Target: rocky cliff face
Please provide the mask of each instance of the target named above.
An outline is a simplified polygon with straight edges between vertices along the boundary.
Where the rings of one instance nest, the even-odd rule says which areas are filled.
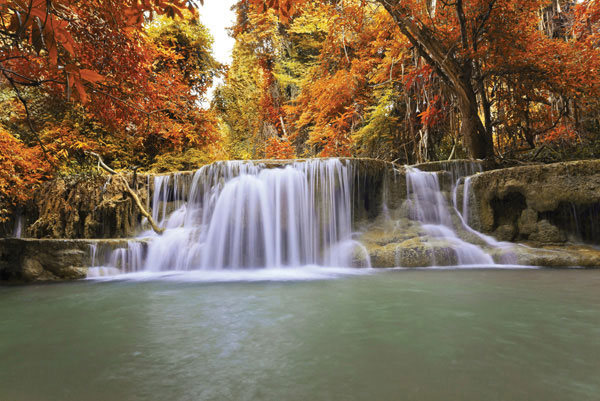
[[[8,237],[13,236],[17,224],[21,225],[21,237],[28,238],[79,239],[98,239],[125,238],[134,236],[141,230],[142,215],[120,180],[113,179],[107,175],[100,176],[74,177],[61,177],[46,183],[35,193],[33,199],[20,211],[18,216],[0,231],[0,236]],[[126,176],[130,186],[135,189],[142,203],[149,207],[154,181],[147,175],[131,175]],[[183,181],[190,181],[193,172],[177,173]],[[169,190],[173,193],[173,180],[171,180]]]
[[[142,217],[120,182],[111,180],[106,176],[95,176],[93,177],[73,177],[59,178],[44,184],[42,188],[36,192],[33,198],[22,211],[22,236],[30,238],[57,238],[66,239],[89,238],[118,238],[133,235]],[[138,191],[142,199],[147,200],[147,190],[144,179],[142,176],[138,180]]]
[[[462,211],[463,196],[466,186],[468,202],[467,217],[469,226],[500,241],[508,241],[515,244],[494,244],[477,235],[464,226],[454,208],[449,208],[454,232],[459,239],[482,248],[497,263],[555,267],[575,266],[586,267],[600,267],[600,250],[582,243],[600,244],[600,161],[581,161],[548,165],[534,165],[512,168],[492,169],[496,166],[481,162],[456,161],[427,163],[416,167],[423,171],[436,172],[444,196],[450,205],[454,195],[458,200],[457,208]],[[367,251],[356,249],[355,262],[356,266],[365,265],[365,254],[369,254],[372,267],[395,267],[451,266],[457,264],[457,255],[446,238],[431,238],[422,226],[409,217],[408,203],[405,195],[401,201],[387,211],[388,215],[366,222],[360,230],[359,239]],[[458,182],[456,193],[451,193],[450,188]],[[471,174],[469,185],[465,185],[465,178]],[[521,241],[533,246],[521,246]]]
[[[111,260],[115,250],[125,248],[133,241],[144,247],[144,240],[108,239],[40,239],[0,238],[0,282],[4,281],[20,283],[61,281],[82,279],[86,277],[90,268],[94,266],[103,266],[116,262]]]
[[[0,280],[18,282],[74,280],[86,277],[88,267],[91,265],[90,254],[90,247],[98,241],[74,240],[54,240],[10,239],[0,239]],[[118,241],[108,241],[113,243],[118,247]]]
[[[469,221],[473,228],[493,235],[500,240],[513,241],[529,241],[541,244],[551,244],[580,241],[600,243],[600,160],[594,160],[519,167],[490,171],[475,175],[471,180],[472,194]]]

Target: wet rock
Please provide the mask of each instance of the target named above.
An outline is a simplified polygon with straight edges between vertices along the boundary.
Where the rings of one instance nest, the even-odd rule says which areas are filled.
[[[538,214],[534,209],[526,208],[522,213],[518,221],[518,231],[523,235],[529,235],[533,233],[537,230],[537,226]]]
[[[3,262],[3,267],[0,271],[0,279],[12,281],[23,281],[27,282],[36,281],[70,280],[84,278],[89,264],[89,244],[83,241],[65,240],[40,240],[4,239],[0,242],[1,251],[0,256]]]
[[[493,234],[495,238],[501,241],[512,241],[515,237],[517,231],[514,225],[510,224],[505,224],[500,226],[495,230]]]
[[[384,245],[379,245],[372,243],[365,245],[369,253],[372,267],[379,268],[404,267],[414,268],[415,267],[444,266],[457,265],[457,260],[456,253],[449,245],[440,240],[434,240],[427,238],[418,237],[399,242],[390,242]]]
[[[588,160],[546,165],[533,165],[489,171],[475,175],[471,180],[471,187],[476,201],[471,203],[471,212],[476,215],[472,222],[473,228],[490,234],[494,233],[506,237],[511,230],[503,225],[512,225],[515,232],[514,241],[532,240],[541,243],[552,243],[565,241],[569,232],[578,224],[571,224],[570,220],[577,219],[578,205],[589,214],[589,210],[600,204],[600,160]],[[565,210],[569,211],[573,210],[573,218],[565,217]],[[599,242],[600,238],[596,238],[590,233],[588,240]],[[589,218],[582,213],[582,218]]]
[[[88,268],[91,264],[91,246],[114,249],[125,246],[128,242],[124,240],[83,240],[23,239],[0,239],[0,281],[31,282],[76,280],[86,277]]]
[[[484,171],[494,167],[489,161],[481,160],[477,160],[459,159],[461,160],[441,161],[436,161],[423,163],[412,166],[422,171],[434,172],[441,171],[449,172],[453,177],[455,181],[464,176],[469,176],[481,171]]]
[[[351,266],[358,268],[364,268],[371,267],[371,263],[370,256],[367,249],[361,245],[357,245],[352,248]]]
[[[420,226],[415,224],[408,219],[403,218],[385,223],[380,219],[360,235],[360,241],[366,244],[377,246],[385,246],[389,244],[397,244],[426,235],[425,231]]]
[[[371,255],[371,260],[373,267],[406,267],[411,268],[418,267],[441,266],[449,266],[457,264],[456,254],[450,247],[432,244],[416,244],[408,245],[403,243],[401,244],[391,244],[375,250]]]
[[[560,232],[558,228],[546,220],[542,220],[536,224],[536,231],[529,236],[529,240],[535,242],[549,244],[553,243],[557,243],[566,241],[566,235]]]
[[[518,263],[523,265],[547,267],[577,267],[596,268],[600,267],[600,250],[593,247],[582,245],[573,245],[547,246],[539,248],[522,245],[516,245],[513,251]]]
[[[37,259],[33,258],[25,257],[22,262],[22,276],[25,281],[35,281],[39,278],[46,272],[41,263]]]

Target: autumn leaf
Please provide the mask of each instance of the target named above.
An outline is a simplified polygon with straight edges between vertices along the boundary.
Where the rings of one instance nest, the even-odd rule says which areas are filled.
[[[84,80],[92,83],[96,83],[101,81],[105,79],[105,77],[94,71],[89,69],[81,69],[80,71],[79,69],[80,77]]]

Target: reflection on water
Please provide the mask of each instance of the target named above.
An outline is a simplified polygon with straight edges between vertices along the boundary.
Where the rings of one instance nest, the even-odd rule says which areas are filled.
[[[600,309],[600,271],[540,270],[471,270],[467,271],[394,271],[328,280],[209,283],[170,281],[111,281],[0,289],[0,400],[420,400],[597,400],[600,393]]]

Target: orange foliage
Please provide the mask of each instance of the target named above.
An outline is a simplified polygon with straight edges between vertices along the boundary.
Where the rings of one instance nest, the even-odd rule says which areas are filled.
[[[305,4],[306,0],[250,0],[251,3],[258,7],[261,12],[266,12],[266,10],[270,8],[275,10],[278,14],[280,19],[285,23],[289,21],[291,17],[295,15],[299,12],[301,7]]]
[[[92,67],[93,61],[84,57],[90,36],[100,33],[102,37],[95,38],[95,44],[114,45],[111,41],[103,43],[102,39],[115,39],[140,30],[147,16],[166,15],[183,17],[182,10],[189,6],[191,12],[195,10],[187,0],[172,0],[165,2],[158,0],[111,2],[100,0],[89,0],[84,2],[72,0],[32,0],[28,1],[14,0],[5,0],[0,3],[0,16],[4,24],[4,36],[13,39],[13,46],[3,45],[0,54],[0,58],[3,63],[2,72],[7,79],[11,78],[20,84],[30,84],[42,82],[55,86],[64,87],[68,97],[73,91],[84,104],[88,101],[90,88],[103,81],[110,80],[109,71],[100,71]],[[112,52],[118,51],[118,47],[113,46]],[[88,40],[81,40],[86,34]],[[103,25],[99,31],[98,24]]]
[[[129,136],[133,127],[139,136],[158,136],[160,141],[172,141],[172,149],[186,143],[198,144],[215,141],[214,118],[196,110],[198,97],[206,91],[209,82],[191,92],[187,80],[186,72],[177,68],[180,58],[175,49],[152,42],[143,32],[143,25],[149,16],[168,15],[174,17],[194,19],[196,11],[189,0],[155,0],[114,2],[99,0],[82,1],[64,0],[34,0],[30,6],[19,0],[8,0],[0,4],[1,19],[12,21],[5,36],[14,37],[16,42],[26,38],[31,45],[0,47],[0,69],[3,75],[16,86],[41,86],[55,95],[65,95],[68,101],[75,94],[93,116],[111,128]],[[186,132],[197,132],[206,136],[186,137]],[[145,138],[137,138],[138,142],[145,142]],[[188,6],[192,13],[185,11]]]
[[[3,89],[10,88],[23,105],[12,107],[20,119],[21,132],[12,140],[19,144],[12,160],[21,152],[23,160],[29,160],[31,155],[38,155],[39,163],[47,165],[49,157],[32,147],[41,145],[52,157],[55,169],[85,161],[84,151],[93,150],[103,155],[106,161],[120,160],[115,166],[149,165],[160,155],[168,152],[181,153],[190,148],[199,148],[214,144],[220,140],[216,117],[212,111],[199,108],[199,103],[212,81],[213,71],[197,73],[194,69],[199,66],[188,60],[195,58],[210,61],[210,54],[197,56],[198,46],[192,48],[192,53],[169,40],[150,36],[147,30],[153,20],[168,16],[192,27],[198,25],[197,12],[192,0],[146,0],[142,1],[66,0],[0,0],[0,18],[4,23],[0,48],[0,75],[3,79]],[[34,183],[47,177],[36,173],[41,167],[32,168],[31,175],[16,162],[10,174],[15,174],[12,181]],[[5,186],[0,186],[0,196],[17,200]],[[210,40],[206,35],[206,46],[210,52]],[[52,166],[45,166],[43,171],[50,170]]]
[[[428,105],[426,110],[417,116],[420,117],[423,124],[428,127],[433,127],[438,124],[442,122],[445,117],[442,110],[439,95],[435,95]]]
[[[576,18],[573,30],[578,39],[596,46],[600,45],[600,30],[598,29],[600,26],[600,0],[585,0],[579,1],[575,8],[575,14]]]
[[[391,153],[393,158],[404,157],[410,161],[406,146],[411,143],[416,153],[421,129],[428,129],[438,143],[451,130],[455,139],[462,126],[468,118],[480,139],[463,142],[470,155],[492,156],[487,145],[505,147],[533,147],[540,142],[562,138],[571,142],[585,134],[581,120],[588,119],[588,137],[598,136],[598,100],[600,93],[600,1],[558,2],[562,8],[547,0],[468,0],[457,2],[403,1],[340,1],[335,3],[313,0],[248,0],[260,13],[266,6],[274,9],[283,24],[291,24],[315,3],[327,11],[328,34],[321,47],[317,65],[312,68],[297,97],[290,99],[284,109],[294,130],[289,137],[294,139],[307,137],[313,155],[342,155],[355,151],[353,140],[361,139],[361,129],[366,126],[370,141],[382,127],[386,129],[381,135],[403,147]],[[402,134],[398,134],[392,126],[403,119]],[[369,113],[379,118],[376,124],[369,121]]]
[[[0,130],[0,222],[5,221],[13,207],[28,200],[32,190],[43,180],[48,179],[51,173],[49,164],[43,162],[44,157],[40,148],[30,148],[26,146],[21,142],[5,131]]]
[[[274,126],[281,129],[281,125],[280,116],[284,117],[283,111],[273,95],[273,86],[276,84],[272,68],[273,61],[264,56],[259,61],[259,65],[265,78],[261,83],[261,96],[258,103],[261,119],[270,123]]]
[[[288,140],[276,137],[272,137],[267,140],[265,151],[265,157],[268,159],[292,159],[296,158],[295,150],[292,145]]]

